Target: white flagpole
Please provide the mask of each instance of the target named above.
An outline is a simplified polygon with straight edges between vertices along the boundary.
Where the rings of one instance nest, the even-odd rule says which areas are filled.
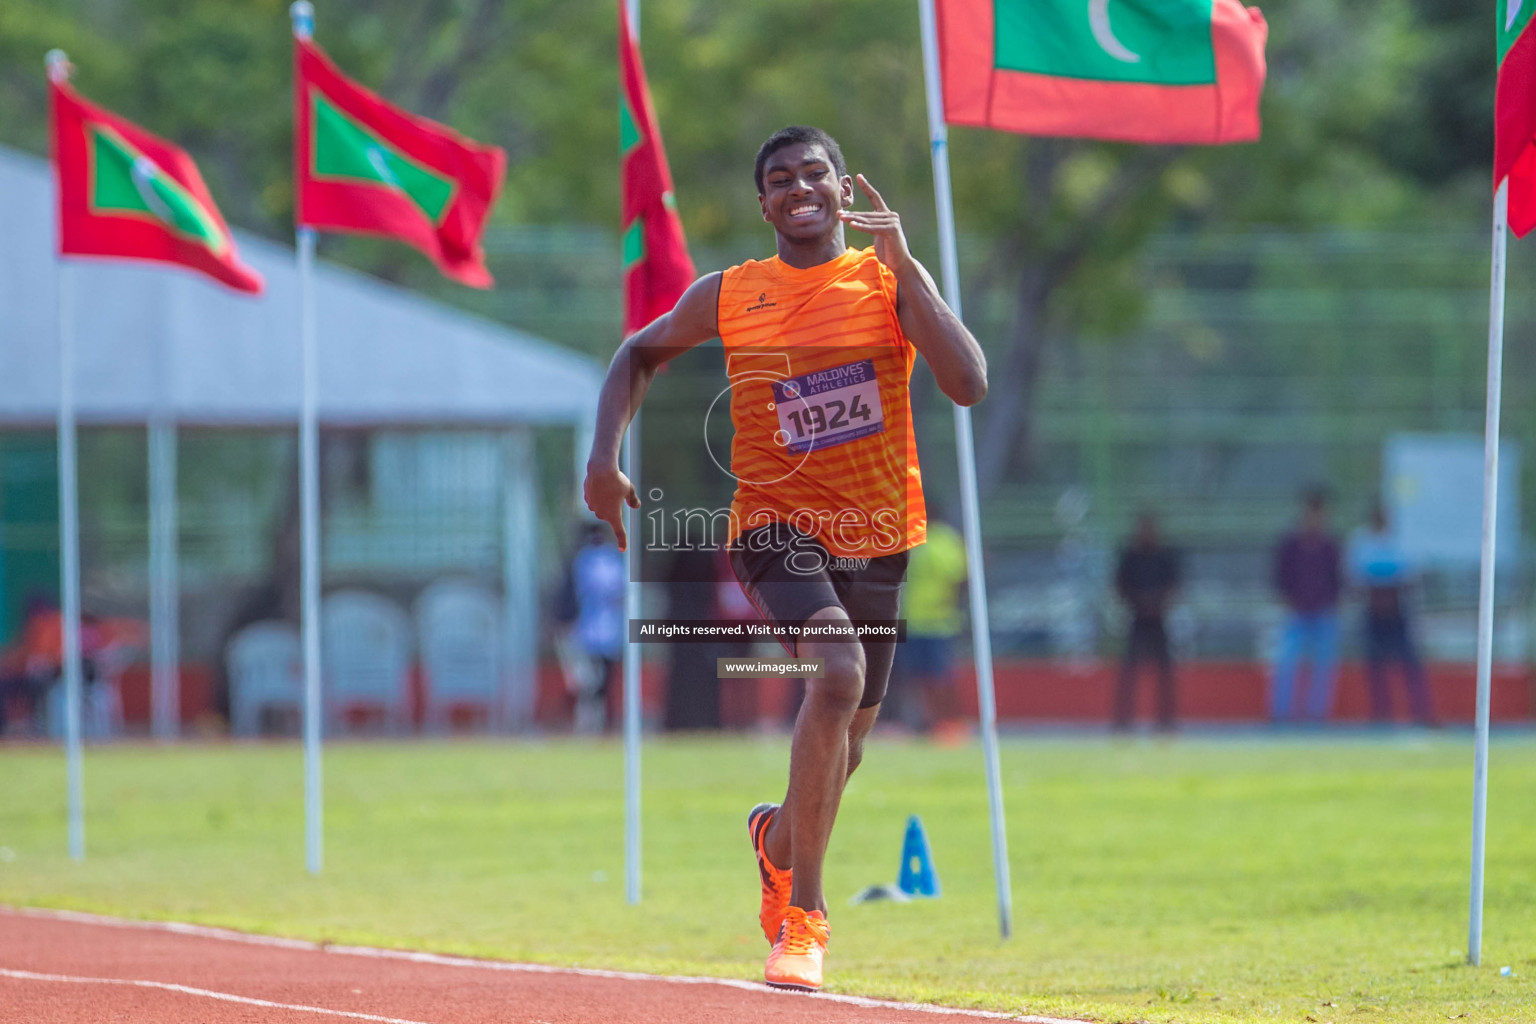
[[[179,736],[179,585],[177,563],[177,428],[173,415],[162,412],[154,416],[148,430],[150,493],[150,573],[152,731],[156,740],[167,743]],[[162,359],[162,378],[167,370]]]
[[[639,905],[641,897],[641,661],[639,644],[631,643],[626,635],[623,660],[623,735],[625,774],[625,860],[626,900],[631,905]],[[641,596],[639,576],[641,570],[640,541],[642,518],[637,510],[628,509],[628,579],[625,595],[626,634],[628,621],[641,618]],[[638,481],[640,469],[639,418],[638,412],[630,424],[625,443],[626,472],[632,481]]]
[[[179,659],[180,649],[177,475],[178,439],[173,387],[174,331],[167,328],[157,339],[156,387],[160,407],[151,412],[147,426],[149,493],[149,592],[151,647],[151,711],[152,733],[157,742],[168,743],[180,737],[180,702]],[[183,297],[179,287],[172,298],[176,326],[180,326]]]
[[[985,580],[980,531],[979,504],[971,413],[968,408],[957,405],[954,411],[958,462],[960,471],[963,526],[967,553],[969,588],[978,697],[989,806],[1000,933],[1006,940],[1012,931],[1012,899],[996,720],[996,708]],[[959,318],[962,314],[958,261],[948,149],[933,0],[919,0],[927,104],[940,243],[941,271],[945,301]]]
[[[320,539],[317,406],[318,365],[313,271],[316,241],[315,229],[302,226],[296,231],[300,293],[302,372],[300,435],[301,492],[301,625],[305,689],[304,722],[306,841],[306,867],[311,874],[319,874],[323,865],[322,716],[319,616],[320,590]],[[308,0],[299,0],[289,7],[294,35],[302,40],[312,38],[314,11]]]
[[[75,354],[74,321],[74,268],[61,258],[59,268],[61,393],[58,415],[58,462],[61,521],[62,648],[65,686],[65,732],[67,767],[69,856],[82,861],[85,855],[82,736],[83,680],[81,642],[81,618],[77,456],[74,399]]]
[[[82,728],[83,681],[81,651],[81,621],[77,451],[74,394],[75,362],[75,332],[74,269],[70,262],[58,256],[58,319],[60,366],[60,391],[57,418],[57,449],[60,503],[62,654],[65,690],[65,738],[67,769],[67,823],[69,856],[77,862],[85,858]],[[62,50],[51,50],[46,56],[47,73],[51,81],[62,82],[69,78],[69,61]]]
[[[1500,183],[1494,198],[1489,339],[1485,433],[1485,460],[1477,646],[1477,690],[1474,767],[1474,789],[1468,962],[1475,966],[1481,962],[1484,885],[1485,839],[1495,573],[1505,280],[1509,183],[1507,178]]]
[[[641,902],[641,661],[639,645],[630,642],[626,635],[623,655],[623,732],[625,775],[625,861],[626,901],[632,906]],[[626,634],[629,621],[641,617],[640,570],[640,538],[642,518],[637,510],[626,510],[628,515],[628,579],[625,594]],[[640,468],[640,417],[638,409],[628,429],[625,440],[625,472],[638,488]],[[640,0],[626,0],[626,13],[632,38],[639,44]]]

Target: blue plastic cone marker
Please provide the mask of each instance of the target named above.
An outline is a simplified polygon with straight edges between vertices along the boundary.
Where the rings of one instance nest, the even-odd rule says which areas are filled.
[[[934,866],[929,844],[919,816],[914,815],[909,818],[903,844],[902,861],[898,884],[900,890],[911,896],[938,897],[940,893],[940,885]]]

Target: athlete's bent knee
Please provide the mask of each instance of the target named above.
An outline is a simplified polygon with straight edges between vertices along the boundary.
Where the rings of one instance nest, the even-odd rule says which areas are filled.
[[[820,699],[848,712],[856,710],[863,696],[865,680],[865,665],[861,648],[856,644],[830,645],[823,658],[825,675],[808,681],[808,686]]]

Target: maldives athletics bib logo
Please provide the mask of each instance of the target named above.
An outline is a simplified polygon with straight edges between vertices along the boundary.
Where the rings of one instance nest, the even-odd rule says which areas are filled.
[[[295,39],[295,159],[298,225],[320,229],[394,237],[426,253],[446,276],[470,286],[488,287],[493,283],[479,238],[502,186],[506,154],[499,147],[480,145],[447,127],[398,109],[341,73],[311,40]]]
[[[141,259],[182,265],[202,272],[235,289],[256,294],[262,290],[262,276],[240,261],[230,232],[190,156],[176,146],[78,97],[62,74],[51,82],[52,144],[58,187],[59,255]]]

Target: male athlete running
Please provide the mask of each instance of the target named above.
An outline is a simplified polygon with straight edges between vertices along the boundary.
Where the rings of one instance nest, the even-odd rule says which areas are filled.
[[[731,564],[762,616],[778,625],[825,633],[861,620],[895,621],[908,550],[925,540],[926,521],[907,390],[916,350],[925,357],[943,393],[962,406],[977,403],[986,393],[986,362],[977,341],[943,301],[932,279],[909,251],[898,216],[861,174],[856,181],[874,208],[854,212],[855,187],[837,143],[821,129],[795,125],[775,133],[760,148],[754,169],[762,216],[776,230],[777,256],[702,276],[666,314],[623,342],[603,382],[584,491],[587,505],[626,546],[623,506],[640,507],[637,491],[619,468],[620,441],[660,365],[719,335],[732,381],[732,474],[738,482],[730,517]],[[844,786],[857,764],[887,688],[895,641],[865,637],[857,641],[801,638],[791,646],[797,658],[823,660],[826,675],[808,679],[792,742],[788,789],[782,805],[759,804],[748,818],[761,881],[760,925],[772,946],[764,972],[769,985],[806,990],[820,989],[829,928],[822,879],[823,860]],[[875,237],[872,248],[853,251],[844,240],[845,224]]]

